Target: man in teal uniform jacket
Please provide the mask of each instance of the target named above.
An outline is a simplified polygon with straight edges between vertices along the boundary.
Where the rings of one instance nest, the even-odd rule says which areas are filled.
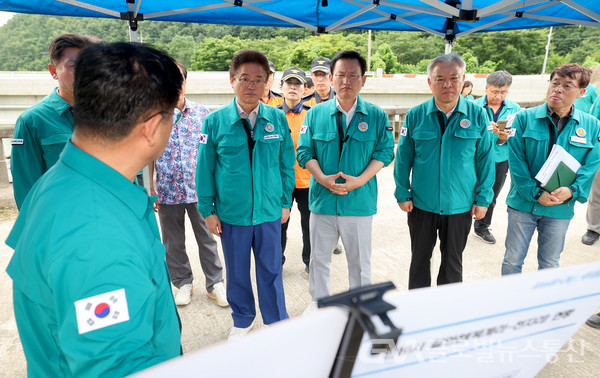
[[[30,376],[125,376],[181,354],[180,324],[172,294],[165,256],[152,206],[156,198],[150,198],[143,188],[133,183],[138,171],[162,154],[170,135],[174,107],[178,99],[182,78],[174,61],[163,53],[140,45],[119,43],[95,45],[82,50],[75,65],[75,81],[74,132],[58,162],[36,183],[25,201],[6,243],[16,250],[6,271],[13,280],[14,310]]]
[[[509,129],[501,130],[498,127],[498,121],[502,120],[506,120],[518,112],[522,108],[516,103],[506,99],[512,80],[512,76],[506,71],[502,70],[491,73],[486,80],[485,95],[474,101],[475,104],[482,106],[487,116],[494,134],[492,140],[494,149],[495,171],[495,180],[493,188],[494,194],[493,200],[488,209],[484,218],[474,222],[474,231],[477,236],[487,243],[494,244],[496,240],[489,230],[491,225],[492,217],[498,195],[502,189],[506,179],[508,170],[508,147],[507,142],[509,135]]]
[[[361,99],[359,93],[365,82],[366,61],[357,51],[339,51],[332,60],[330,76],[337,94],[334,99],[314,106],[308,112],[300,132],[297,154],[298,164],[311,172],[309,195],[311,253],[309,269],[309,291],[313,300],[306,311],[311,312],[317,308],[317,300],[330,294],[330,271],[332,252],[341,236],[347,256],[350,289],[371,284],[371,254],[372,216],[376,213],[377,195],[377,182],[375,176],[381,169],[392,161],[394,141],[387,115],[382,109]]]
[[[575,100],[574,105],[573,103],[574,108],[582,111],[586,113],[590,113],[592,109],[593,105],[599,97],[599,92],[598,88],[594,85],[590,83],[587,86],[583,95]]]
[[[472,219],[483,219],[493,196],[494,170],[492,135],[482,108],[460,96],[460,91],[463,86],[465,63],[460,56],[453,54],[436,56],[428,65],[428,83],[434,95],[432,99],[409,110],[400,133],[394,169],[396,187],[395,196],[402,211],[407,212],[412,254],[409,275],[409,289],[431,286],[430,262],[438,231],[440,240],[441,264],[437,279],[438,285],[462,281],[462,256],[471,226]]]
[[[51,167],[56,163],[66,143],[70,138],[73,131],[73,117],[71,111],[73,104],[73,74],[75,61],[80,50],[96,42],[92,38],[75,34],[62,34],[52,41],[49,48],[50,63],[48,68],[53,78],[58,81],[58,86],[39,103],[26,110],[17,120],[12,141],[11,164],[11,171],[13,178],[13,188],[16,204],[19,209],[29,191],[38,179]]]
[[[250,274],[250,256],[253,249],[255,261],[258,298],[263,320],[266,325],[288,318],[282,280],[281,224],[289,218],[294,184],[294,147],[285,115],[278,109],[260,102],[269,74],[268,59],[257,50],[241,50],[232,59],[230,70],[230,82],[236,96],[232,102],[207,115],[203,124],[199,142],[196,181],[199,212],[205,217],[208,230],[221,238],[226,267],[227,283],[227,299],[232,309],[233,325],[228,339],[232,340],[244,336],[252,328],[256,312]]]
[[[505,245],[506,250],[502,267],[502,275],[520,273],[534,230],[538,230],[538,269],[558,267],[569,223],[573,216],[575,201],[586,202],[594,176],[600,164],[599,123],[596,118],[573,107],[575,100],[584,94],[590,79],[591,69],[572,63],[556,67],[550,77],[550,82],[547,94],[547,103],[518,113],[513,123],[515,134],[511,139],[509,145],[509,162],[511,174],[511,187],[507,198],[508,212],[508,227]],[[561,146],[581,164],[573,183],[558,188],[550,192],[545,191],[535,177],[545,162],[554,144]]]

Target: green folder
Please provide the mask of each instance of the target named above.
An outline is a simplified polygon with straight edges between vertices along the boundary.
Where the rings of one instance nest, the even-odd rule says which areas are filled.
[[[560,187],[570,186],[575,180],[576,176],[576,172],[570,169],[565,163],[561,161],[544,187],[542,188],[548,192],[551,192],[555,190]]]

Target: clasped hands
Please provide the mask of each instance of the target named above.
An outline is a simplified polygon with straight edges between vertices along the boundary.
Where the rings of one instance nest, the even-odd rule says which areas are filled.
[[[332,175],[326,175],[318,182],[323,186],[329,190],[334,194],[341,195],[347,195],[351,191],[365,184],[359,177],[347,175],[342,172],[337,173]],[[339,178],[345,179],[345,183],[338,183],[335,181]]]

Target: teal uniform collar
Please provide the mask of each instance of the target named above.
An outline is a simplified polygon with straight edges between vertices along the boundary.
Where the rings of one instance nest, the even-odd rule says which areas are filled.
[[[143,219],[149,206],[154,202],[153,198],[148,196],[144,188],[133,183],[120,173],[114,169],[72,144],[72,142],[68,141],[61,156],[61,160],[64,164],[78,173],[92,181],[109,192],[122,201],[125,206],[129,207],[134,214],[140,219]]]
[[[235,97],[229,104],[225,105],[225,110],[232,124],[239,122],[242,118],[239,115],[236,104]],[[262,119],[268,122],[273,122],[274,120],[265,117],[267,112],[265,111],[265,107],[272,107],[259,101],[259,108],[257,117],[256,124],[259,124],[259,120]]]
[[[48,100],[50,103],[52,107],[57,113],[61,117],[64,113],[72,108],[72,105],[71,105],[67,102],[57,93],[58,87],[54,88],[54,89],[49,96]]]
[[[360,113],[366,116],[368,116],[368,111],[367,106],[365,102],[359,94],[357,97],[357,102],[355,112],[355,114]],[[330,113],[333,117],[339,111],[336,105],[336,100],[331,100],[333,101],[327,101],[326,103],[330,108]]]
[[[469,101],[460,96],[457,104],[454,109],[453,114],[456,113],[468,114],[468,103]],[[430,115],[429,114],[440,111],[436,105],[434,97],[430,97],[432,98],[426,102],[426,114]]]

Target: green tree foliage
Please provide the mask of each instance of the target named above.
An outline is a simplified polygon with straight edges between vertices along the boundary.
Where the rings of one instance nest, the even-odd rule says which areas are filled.
[[[170,44],[168,44],[166,50],[170,56],[182,62],[184,66],[189,67],[191,62],[191,58],[193,54],[197,49],[197,45],[192,36],[186,35],[176,35],[172,40]]]
[[[205,38],[198,48],[194,53],[191,59],[190,70],[206,71],[227,71],[231,62],[231,59],[236,52],[244,48],[244,42],[237,37],[227,36],[220,39],[216,38]]]
[[[379,46],[383,44],[389,45],[392,52],[396,55],[398,62],[403,65],[413,65],[424,59],[430,60],[444,51],[444,41],[440,38],[426,33],[410,32],[406,32],[378,31],[375,35],[373,42],[375,46]]]
[[[399,64],[396,55],[392,52],[391,48],[388,44],[384,43],[379,46],[376,53],[372,57],[372,67],[379,68],[383,68],[385,73],[395,73],[398,68]],[[383,62],[383,66],[380,65],[379,61]],[[375,67],[374,62],[377,62]]]
[[[254,48],[264,52],[279,70],[294,65],[309,70],[312,59],[317,56],[331,57],[338,51],[344,49],[354,49],[367,56],[367,31],[345,30],[322,35],[318,35],[307,29],[295,28],[281,28],[145,21],[139,23],[138,38],[143,42],[164,50],[193,70],[227,70],[233,54],[242,48]],[[0,70],[46,70],[48,62],[47,51],[50,41],[60,33],[71,32],[96,36],[107,42],[130,40],[126,22],[119,20],[17,14],[0,29]],[[548,33],[547,29],[537,29],[473,34],[458,38],[454,47],[455,52],[464,55],[469,73],[485,73],[504,68],[513,74],[539,74],[542,68]],[[372,33],[372,50],[371,69],[382,68],[387,73],[425,73],[427,64],[433,58],[444,51],[444,39],[426,33],[378,31]],[[600,64],[600,28],[566,26],[554,28],[546,72],[550,72],[557,65],[569,62],[591,65]]]
[[[457,39],[455,46],[454,51],[460,54],[464,54],[469,53],[476,57],[481,62],[489,61],[496,64],[498,69],[504,69],[514,74],[533,74],[540,73],[542,68],[546,43],[547,29],[534,29],[526,31],[514,31],[485,33],[478,35],[470,35]]]

